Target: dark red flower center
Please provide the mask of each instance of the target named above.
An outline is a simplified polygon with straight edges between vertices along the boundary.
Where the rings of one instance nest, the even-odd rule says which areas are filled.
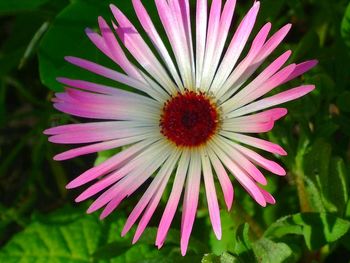
[[[199,146],[207,142],[217,130],[219,122],[219,115],[216,106],[207,95],[200,92],[186,91],[183,93],[179,93],[177,96],[173,97],[166,102],[163,109],[163,113],[160,121],[161,133],[178,146],[189,147]]]

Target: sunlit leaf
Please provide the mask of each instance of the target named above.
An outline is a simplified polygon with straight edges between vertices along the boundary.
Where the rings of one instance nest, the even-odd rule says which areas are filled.
[[[350,221],[345,220],[328,213],[301,213],[289,216],[288,216],[281,219],[269,226],[264,235],[267,238],[279,238],[290,234],[301,235],[304,237],[307,247],[312,250],[317,249],[326,244],[334,242],[346,234],[350,228]]]
[[[280,263],[285,262],[294,258],[295,256],[294,252],[287,244],[280,242],[274,242],[268,239],[264,238],[262,238],[253,244],[253,248],[258,261],[258,262],[265,263],[273,262],[276,263]]]
[[[341,33],[343,38],[346,45],[350,48],[350,5],[349,3],[345,11],[341,26]]]

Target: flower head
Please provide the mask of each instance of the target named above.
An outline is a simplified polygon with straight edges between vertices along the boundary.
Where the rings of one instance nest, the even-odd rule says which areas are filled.
[[[174,179],[170,196],[159,224],[156,243],[159,248],[163,245],[183,192],[183,207],[181,227],[181,251],[185,255],[195,218],[199,196],[200,183],[203,177],[211,223],[217,238],[221,238],[220,213],[214,181],[218,179],[228,210],[232,205],[234,192],[231,180],[236,179],[260,206],[275,203],[274,197],[259,186],[268,183],[259,167],[281,176],[285,175],[284,169],[278,164],[256,153],[252,148],[258,148],[274,154],[285,155],[285,151],[278,145],[246,134],[269,132],[276,121],[287,114],[287,109],[272,107],[305,95],[315,88],[311,85],[305,85],[262,98],[268,92],[309,70],[317,64],[315,60],[284,66],[291,55],[291,51],[287,51],[281,55],[259,74],[252,77],[260,66],[282,41],[290,29],[289,23],[269,37],[271,23],[265,24],[249,45],[248,41],[259,10],[260,3],[256,1],[238,26],[232,38],[228,38],[236,0],[228,0],[223,4],[221,0],[213,0],[209,10],[206,0],[197,0],[194,20],[190,16],[189,0],[155,0],[158,13],[171,48],[167,49],[165,43],[140,0],[132,0],[133,5],[139,22],[154,46],[148,45],[134,26],[118,8],[111,4],[111,10],[115,19],[110,25],[102,18],[98,19],[100,33],[87,29],[87,35],[100,51],[121,67],[122,73],[87,60],[75,57],[66,57],[67,61],[90,72],[129,86],[127,90],[81,80],[62,78],[57,80],[66,86],[65,92],[57,94],[53,101],[56,109],[75,116],[102,120],[80,124],[72,124],[51,128],[45,131],[51,142],[65,144],[88,144],[54,156],[56,160],[64,160],[87,154],[125,146],[121,151],[102,163],[86,171],[68,184],[66,188],[74,188],[93,182],[75,201],[80,202],[98,194],[99,196],[88,209],[89,213],[104,207],[100,218],[106,217],[127,197],[131,195],[153,175],[152,181],[128,218],[121,234],[125,235],[138,219],[139,221],[133,242],[137,241],[149,222],[171,177]],[[249,50],[242,56],[247,45]]]

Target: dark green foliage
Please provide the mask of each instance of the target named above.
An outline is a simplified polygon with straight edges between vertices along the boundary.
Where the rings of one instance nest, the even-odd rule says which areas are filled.
[[[145,232],[137,244],[131,245],[132,233],[122,238],[120,233],[128,215],[141,195],[142,191],[127,199],[116,212],[104,221],[100,221],[97,215],[86,215],[84,211],[88,206],[72,204],[79,191],[67,191],[64,185],[84,170],[116,153],[118,149],[61,163],[51,160],[54,155],[69,148],[50,144],[42,133],[45,128],[77,120],[53,110],[50,100],[54,92],[63,89],[54,79],[59,76],[94,80],[127,89],[128,87],[110,82],[68,64],[62,59],[68,55],[86,58],[117,70],[118,66],[106,58],[90,42],[83,31],[87,27],[97,30],[97,17],[102,14],[108,22],[112,18],[108,6],[111,0],[0,0],[0,246],[0,262],[148,262],[232,263],[241,262],[350,262],[350,203],[349,199],[350,143],[350,5],[347,0],[261,0],[261,9],[255,30],[268,21],[272,22],[274,31],[290,21],[293,27],[285,42],[274,53],[274,57],[288,49],[294,50],[291,61],[298,62],[315,58],[319,60],[319,65],[302,77],[280,88],[284,89],[306,83],[316,84],[317,89],[305,98],[287,104],[289,115],[278,123],[273,131],[260,136],[279,144],[287,150],[288,157],[267,156],[281,162],[289,173],[285,178],[278,178],[264,171],[268,179],[267,190],[273,194],[277,201],[276,205],[263,208],[258,206],[239,185],[235,183],[235,202],[230,212],[225,211],[222,194],[218,187],[223,235],[221,241],[216,240],[211,228],[203,188],[201,192],[198,214],[186,257],[181,257],[179,245],[180,235],[181,209],[177,214],[164,246],[160,251],[154,245],[158,223],[167,199],[165,194],[158,209]],[[115,2],[140,29],[130,1],[124,0]],[[241,19],[251,5],[251,1],[238,0],[235,23]],[[160,24],[152,1],[147,0],[147,7],[156,23]]]

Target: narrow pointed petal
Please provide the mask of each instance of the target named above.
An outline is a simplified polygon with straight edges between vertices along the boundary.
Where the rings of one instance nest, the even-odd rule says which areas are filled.
[[[148,133],[150,134],[145,134],[138,136],[131,137],[120,139],[103,142],[89,145],[87,146],[80,147],[66,151],[55,156],[53,160],[60,161],[61,161],[74,158],[79,156],[93,153],[108,150],[117,148],[123,146],[129,145],[140,141],[149,139],[154,138],[153,133]]]
[[[108,121],[104,122],[100,121],[102,122],[93,122],[85,123],[71,124],[63,125],[55,127],[50,128],[44,131],[44,134],[49,135],[68,134],[76,132],[90,132],[102,130],[130,128],[137,127],[151,127],[154,125],[147,123],[142,122],[126,121]]]
[[[248,79],[251,75],[252,62],[258,54],[264,44],[271,29],[271,23],[268,23],[263,26],[254,39],[248,54],[233,71],[223,85],[219,87],[213,86],[211,88],[212,91],[216,93],[217,98],[221,100],[221,101],[225,101],[237,91]]]
[[[217,35],[217,41],[212,40],[215,44],[215,51],[213,54],[211,61],[210,66],[205,74],[206,74],[205,78],[208,85],[210,84],[214,76],[222,55],[229,31],[231,24],[236,3],[236,0],[228,0],[225,4],[220,18],[219,31]],[[206,85],[203,87],[208,88]]]
[[[125,161],[134,156],[140,152],[147,147],[159,140],[159,139],[153,139],[142,141],[115,155],[105,161],[97,166],[89,169],[69,183],[69,184],[65,187],[69,189],[78,187],[91,181],[109,172],[118,168]]]
[[[273,62],[261,73],[245,87],[239,92],[231,99],[225,102],[222,106],[224,110],[229,110],[231,111],[245,104],[245,101],[249,101],[249,96],[252,92],[255,96],[254,92],[263,85],[268,86],[272,81],[277,82],[278,78],[282,78],[281,83],[288,78],[291,73],[295,70],[295,66],[289,69],[281,71],[273,77],[272,77],[285,63],[291,55],[291,51],[287,51],[279,57]],[[274,83],[277,84],[279,83]]]
[[[192,73],[190,57],[186,40],[184,39],[184,35],[179,32],[178,26],[173,25],[177,25],[177,21],[173,14],[173,13],[166,0],[156,0],[155,2],[158,12],[160,18],[168,38],[175,56],[183,82],[185,87],[192,87],[193,80],[192,77]]]
[[[230,179],[224,167],[218,158],[210,148],[207,149],[207,150],[212,164],[218,177],[224,196],[226,205],[228,210],[230,210],[232,206],[234,195],[234,191],[231,180]]]
[[[205,187],[207,199],[208,207],[210,218],[214,233],[219,240],[221,239],[222,233],[221,225],[220,212],[217,198],[215,186],[213,178],[212,169],[208,155],[208,153],[203,150],[201,153],[201,158]]]
[[[170,196],[163,214],[159,224],[156,240],[156,244],[158,248],[162,246],[164,242],[174,216],[180,199],[183,187],[186,177],[189,165],[190,159],[190,154],[188,150],[184,150],[180,159],[174,181]]]
[[[129,216],[122,231],[122,236],[124,236],[131,228],[144,210],[152,199],[155,198],[154,202],[160,198],[165,186],[163,181],[167,182],[173,168],[179,156],[179,151],[175,151],[166,161],[162,166],[160,170],[155,177],[150,185]],[[150,217],[153,213],[149,215]]]
[[[115,197],[113,195],[119,192],[112,188],[118,188],[118,184],[115,183],[124,177],[125,180],[119,184],[125,186],[127,181],[134,176],[140,173],[141,168],[141,174],[143,170],[146,177],[148,176],[147,171],[158,168],[161,164],[158,160],[152,164],[152,158],[158,158],[161,160],[166,160],[161,155],[165,152],[165,147],[160,143],[156,143],[141,153],[130,160],[123,166],[119,169],[106,176],[92,185],[76,198],[76,202],[81,202],[101,191],[114,184],[115,185],[112,187],[99,197],[94,203],[97,207],[99,204],[103,204],[101,207]],[[105,193],[110,192],[110,195]],[[140,177],[140,183],[142,180]]]
[[[294,100],[303,96],[309,93],[315,89],[315,85],[306,85],[298,87],[297,87],[277,94],[257,101],[247,105],[239,109],[232,112],[232,113],[228,114],[228,117],[231,118],[244,115],[264,109],[268,108],[290,101]]]
[[[153,23],[149,15],[143,5],[141,0],[132,0],[133,5],[137,16],[141,24],[159,53],[170,72],[180,90],[184,90],[182,81],[179,76],[176,68],[169,53],[166,48]]]
[[[269,39],[264,45],[261,51],[254,61],[254,64],[257,63],[260,65],[260,63],[262,63],[276,48],[283,40],[291,29],[291,24],[288,24],[284,26],[279,30],[272,36]]]
[[[173,15],[176,19],[178,27],[179,33],[183,35],[184,40],[187,45],[187,50],[191,71],[191,86],[194,86],[195,74],[195,66],[193,46],[192,33],[191,27],[190,12],[189,0],[169,0],[169,5],[172,11],[173,11]]]
[[[240,184],[241,184],[257,203],[264,207],[265,205],[266,207],[266,201],[263,195],[260,191],[258,186],[256,184],[250,177],[250,176],[241,169],[240,168],[233,160],[228,157],[226,153],[221,150],[217,145],[213,144],[210,145],[214,148],[215,153],[218,157],[223,163],[226,167],[234,176]]]
[[[156,171],[163,163],[169,156],[170,153],[169,148],[162,148],[162,150],[156,152],[161,152],[151,156],[154,158],[149,159],[145,160],[144,164],[138,167],[130,173],[125,176],[119,181],[97,198],[88,209],[89,213],[93,212],[99,209],[104,206],[116,197],[120,196],[124,198],[130,195],[135,191]],[[147,159],[144,156],[143,159]],[[90,193],[86,195],[90,195]]]
[[[287,109],[283,108],[276,108],[272,109],[257,113],[249,115],[238,117],[233,118],[226,121],[228,123],[238,123],[236,124],[243,123],[254,123],[267,122],[271,120],[276,121],[280,119],[285,116],[288,112]]]
[[[155,91],[154,90],[138,80],[130,77],[126,75],[110,69],[90,61],[80,58],[67,56],[65,59],[72,64],[84,69],[112,80],[116,81],[134,88],[144,92],[154,98],[158,100],[163,102],[167,100],[168,96],[163,90],[159,90]]]
[[[200,87],[203,67],[205,51],[206,45],[205,47],[206,40],[207,34],[206,36],[207,24],[207,11],[208,13],[207,6],[207,0],[198,0],[197,2],[196,13],[196,87],[198,88]]]
[[[49,137],[49,141],[54,143],[65,144],[72,144],[91,143],[119,139],[130,138],[128,137],[139,136],[145,134],[155,133],[160,130],[154,127],[149,128],[139,127],[140,128],[134,127],[128,127],[123,129],[119,128],[118,130],[108,129],[98,130],[98,129],[90,131],[74,132],[63,134],[56,135]]]
[[[113,14],[120,27],[115,28],[118,35],[121,40],[125,46],[143,68],[152,76],[156,76],[156,78],[161,85],[166,90],[171,94],[176,94],[177,90],[175,85],[169,77],[167,73],[146,43],[142,38],[136,29],[123,13],[115,6],[111,4],[110,7]]]
[[[248,123],[240,122],[233,122],[229,123],[227,122],[222,125],[222,130],[229,131],[229,132],[246,133],[262,133],[270,131],[274,126],[274,122],[273,119],[271,119],[265,122],[246,122]]]
[[[226,139],[222,137],[217,137],[216,140],[217,140],[217,144],[220,145],[221,149],[240,167],[246,171],[255,181],[263,185],[267,185],[267,181],[263,174],[258,170],[254,164],[250,162],[247,158],[234,148],[234,147],[233,143]]]
[[[261,188],[260,189],[261,192],[265,198],[266,202],[270,204],[275,204],[276,202],[276,201],[272,195],[268,192],[265,190]]]
[[[260,166],[269,171],[277,175],[282,176],[286,175],[286,171],[277,163],[267,159],[263,157],[257,153],[243,146],[237,144],[233,144],[234,147],[248,158]]]
[[[247,42],[256,20],[257,15],[260,7],[260,2],[256,1],[253,6],[248,13],[243,19],[236,32],[229,46],[225,55],[217,72],[214,80],[211,86],[221,86],[227,79],[231,72],[235,66]]]
[[[141,81],[142,82],[144,82],[144,80],[138,69],[129,61],[110,27],[107,23],[102,17],[98,17],[98,21],[101,33],[105,43],[109,51],[112,55],[112,59],[130,76]]]
[[[181,231],[181,254],[185,256],[187,249],[189,240],[192,230],[194,222],[198,204],[199,192],[200,181],[201,175],[201,165],[199,153],[194,149],[191,154],[191,159],[190,164],[184,197],[183,210],[182,216]]]
[[[153,196],[148,205],[143,215],[137,228],[133,239],[133,243],[137,242],[143,232],[148,224],[154,212],[158,205],[162,195],[168,182],[171,175],[179,158],[180,154],[180,151],[176,151],[173,155],[171,159],[168,164],[164,164],[165,169],[163,178],[160,185]]]
[[[257,138],[241,134],[231,132],[221,131],[220,134],[232,140],[252,146],[272,153],[282,155],[282,156],[287,155],[287,152],[280,146],[276,144]]]
[[[290,74],[290,76],[283,82],[285,83],[289,82],[291,80],[296,78],[300,76],[314,67],[318,64],[318,61],[316,60],[310,60],[296,65],[296,67],[292,74]]]
[[[90,82],[86,81],[73,79],[65,78],[57,78],[57,81],[65,85],[75,88],[93,92],[98,93],[109,95],[121,96],[125,97],[126,96],[134,96],[138,97],[138,96],[142,97],[139,95],[134,93],[121,90],[115,87],[108,86]],[[141,96],[145,98],[147,97]]]
[[[211,82],[209,77],[209,73],[215,51],[220,22],[221,12],[222,0],[213,0],[211,5],[208,24],[207,35],[205,50],[205,54],[204,61],[203,70],[200,83],[200,87],[207,89],[210,85]]]

